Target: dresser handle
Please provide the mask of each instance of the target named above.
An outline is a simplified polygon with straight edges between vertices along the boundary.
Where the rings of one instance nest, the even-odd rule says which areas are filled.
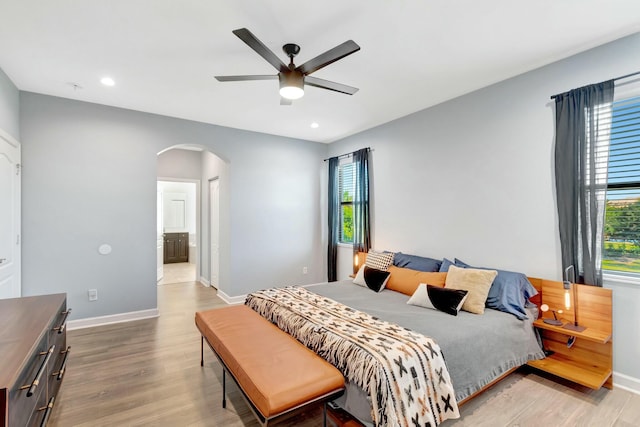
[[[62,351],[61,353],[64,354],[64,357],[59,371],[52,373],[52,376],[57,376],[57,381],[61,380],[65,373],[66,369],[66,365],[68,356],[70,352],[71,346],[68,346],[67,349]]]
[[[41,352],[40,355],[46,355],[46,356],[36,374],[36,376],[31,384],[25,385],[19,388],[23,390],[28,388],[27,397],[31,397],[34,393],[36,389],[40,382],[41,377],[45,370],[49,360],[55,349],[55,345],[52,345],[47,352]]]
[[[46,406],[38,409],[40,411],[45,410],[45,414],[40,425],[40,427],[44,427],[47,423],[54,405],[55,397],[56,396],[52,397],[51,398]]]
[[[59,334],[63,333],[66,327],[66,321],[68,316],[71,311],[71,309],[70,308],[60,314],[62,314],[64,315],[61,325],[57,327],[53,328],[53,330],[57,330]]]

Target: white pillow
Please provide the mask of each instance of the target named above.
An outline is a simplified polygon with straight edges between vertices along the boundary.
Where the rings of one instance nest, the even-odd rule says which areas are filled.
[[[451,315],[457,316],[464,303],[467,298],[469,292],[465,290],[448,289],[421,283],[407,303],[413,305],[441,311]]]
[[[367,286],[364,279],[364,269],[365,265],[362,265],[358,271],[353,281],[353,283],[363,287],[367,287]]]
[[[421,283],[411,297],[407,302],[407,304],[412,305],[418,306],[431,309],[435,309],[429,297],[426,284]]]
[[[376,292],[381,292],[385,287],[391,275],[390,272],[376,269],[370,267],[365,264],[359,270],[353,281],[353,283],[370,289]]]

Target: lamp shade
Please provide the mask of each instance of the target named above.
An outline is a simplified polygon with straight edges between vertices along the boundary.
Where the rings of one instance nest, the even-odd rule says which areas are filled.
[[[571,307],[571,297],[570,293],[571,287],[571,283],[567,281],[563,281],[564,293],[564,304],[566,309],[569,310]]]
[[[280,88],[279,92],[282,97],[291,100],[295,100],[301,98],[304,94],[304,78],[303,74],[297,71],[293,70],[292,71],[279,73],[279,78]]]

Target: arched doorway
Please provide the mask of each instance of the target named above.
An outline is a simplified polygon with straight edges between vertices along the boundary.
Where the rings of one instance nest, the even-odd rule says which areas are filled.
[[[221,201],[220,192],[224,191],[225,181],[228,177],[227,163],[203,146],[183,145],[175,145],[158,153],[158,171],[157,176],[159,181],[174,182],[186,184],[193,183],[197,187],[195,199],[196,208],[196,214],[191,217],[195,219],[195,226],[190,229],[188,224],[184,224],[185,230],[189,235],[189,263],[195,266],[195,281],[199,282],[206,286],[212,285],[217,289],[221,275],[219,222],[222,214],[220,210],[225,209],[225,205]],[[161,250],[159,246],[161,240],[167,229],[166,224],[158,227],[157,248],[159,265],[164,256],[160,256]],[[179,202],[180,196],[174,195],[176,209],[183,207]],[[158,216],[158,224],[165,219]],[[188,264],[184,264],[185,270],[188,270]],[[175,228],[171,231],[180,231]],[[163,199],[163,205],[167,205]]]

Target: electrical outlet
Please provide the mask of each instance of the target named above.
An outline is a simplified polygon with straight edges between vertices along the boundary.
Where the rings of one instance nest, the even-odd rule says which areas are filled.
[[[92,289],[88,290],[88,297],[89,301],[94,301],[98,300],[98,294],[97,289]]]
[[[308,272],[308,270],[306,266],[304,266],[302,270],[302,273],[306,275]]]

